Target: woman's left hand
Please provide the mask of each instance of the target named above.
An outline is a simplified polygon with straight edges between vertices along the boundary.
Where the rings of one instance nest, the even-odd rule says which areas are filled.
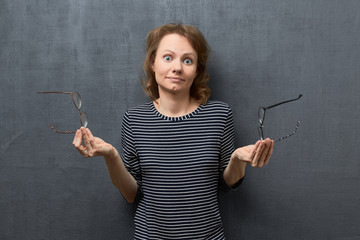
[[[233,153],[232,159],[233,158],[251,165],[252,167],[256,167],[260,168],[268,164],[270,158],[273,152],[274,142],[274,141],[268,138],[266,139],[257,141],[256,144],[243,147],[236,149]]]

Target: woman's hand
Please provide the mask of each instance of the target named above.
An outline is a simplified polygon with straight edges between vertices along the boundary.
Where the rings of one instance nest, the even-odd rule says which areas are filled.
[[[261,141],[257,141],[255,145],[250,145],[236,149],[233,153],[231,157],[235,160],[241,161],[251,165],[252,167],[256,167],[260,168],[268,164],[270,158],[273,152],[274,141],[268,138],[266,139]]]
[[[236,149],[233,153],[231,157],[230,161],[224,172],[224,179],[228,186],[232,186],[238,182],[239,180],[245,176],[245,169],[247,164],[249,164],[253,167],[258,167],[260,168],[268,164],[270,158],[273,152],[274,141],[268,138],[261,141],[257,141],[255,145],[250,145]]]
[[[90,130],[86,128],[82,127],[76,133],[73,142],[73,144],[78,151],[85,157],[103,156],[107,165],[110,176],[113,183],[120,191],[124,197],[129,203],[133,203],[136,197],[137,193],[138,186],[136,181],[134,177],[127,171],[125,166],[122,161],[122,160],[117,151],[112,145],[107,143],[101,139],[93,136]],[[84,141],[84,145],[82,144]]]
[[[97,137],[94,137],[89,129],[83,127],[76,131],[76,133],[73,142],[73,144],[75,147],[80,153],[82,155],[86,158],[89,157],[100,156],[104,156],[105,158],[110,157],[114,155],[116,151],[114,147],[110,144],[107,143],[101,139]],[[84,145],[82,145],[82,142],[84,142]]]

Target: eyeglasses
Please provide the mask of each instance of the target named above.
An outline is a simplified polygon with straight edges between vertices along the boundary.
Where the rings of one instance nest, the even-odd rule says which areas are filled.
[[[259,133],[259,136],[261,140],[264,140],[264,135],[263,131],[264,125],[265,115],[267,110],[280,105],[294,101],[298,100],[299,99],[303,96],[302,95],[301,93],[297,98],[288,100],[266,107],[260,107],[258,110],[258,118],[260,125],[258,129]],[[273,141],[276,142],[277,142],[290,137],[295,134],[299,126],[300,122],[301,121],[297,121],[297,123],[293,132],[288,135],[282,137],[275,140]]]
[[[88,120],[86,112],[82,112],[80,111],[82,104],[82,100],[80,95],[79,92],[75,91],[76,92],[36,92],[39,94],[46,94],[50,93],[63,94],[70,94],[72,95],[72,99],[75,106],[79,112],[80,116],[80,120],[81,126],[86,128],[88,124]],[[60,131],[56,130],[50,123],[50,128],[56,133],[66,134],[75,133],[77,132],[75,131]]]

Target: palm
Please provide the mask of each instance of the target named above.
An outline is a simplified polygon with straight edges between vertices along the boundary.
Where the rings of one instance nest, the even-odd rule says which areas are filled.
[[[103,156],[105,157],[111,155],[113,149],[112,145],[107,143],[103,140],[101,138],[95,137],[94,137],[89,129],[81,128],[81,130],[78,130],[74,138],[73,144],[84,157]],[[84,145],[81,145],[83,141]]]
[[[249,145],[247,146],[246,146],[239,148],[235,150],[235,155],[239,160],[244,161],[248,163],[252,163],[253,153],[256,147],[255,145]]]
[[[113,146],[107,143],[103,140],[102,139],[97,137],[93,137],[92,151],[94,156],[105,156],[109,154],[111,150],[112,147]]]

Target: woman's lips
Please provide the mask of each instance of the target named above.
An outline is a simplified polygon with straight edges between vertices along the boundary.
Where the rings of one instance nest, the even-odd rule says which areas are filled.
[[[184,80],[184,79],[177,77],[168,77],[166,78],[173,82],[183,82]]]

